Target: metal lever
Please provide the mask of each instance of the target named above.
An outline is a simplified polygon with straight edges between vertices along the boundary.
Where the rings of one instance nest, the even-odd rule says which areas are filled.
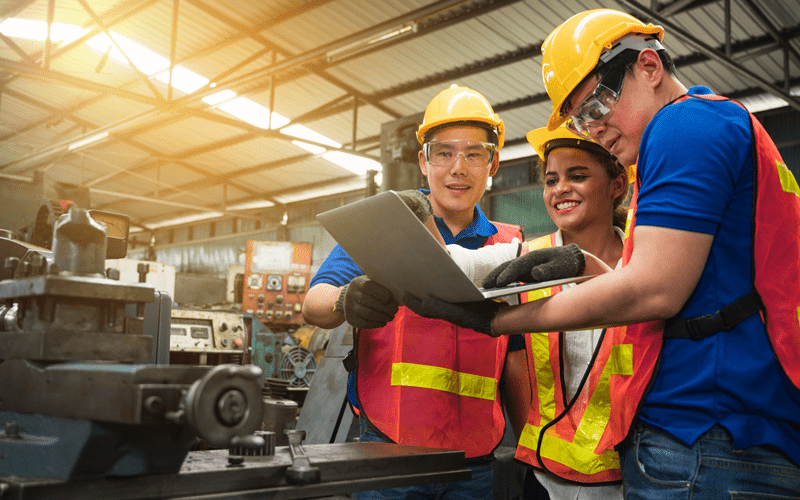
[[[309,458],[301,444],[306,435],[305,430],[286,430],[283,432],[287,435],[289,447],[293,464],[286,469],[286,479],[287,483],[299,485],[317,483],[321,481],[321,473],[319,467],[311,467]]]

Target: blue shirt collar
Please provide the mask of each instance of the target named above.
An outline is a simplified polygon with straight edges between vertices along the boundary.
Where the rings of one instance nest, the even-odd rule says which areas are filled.
[[[491,223],[479,207],[476,205],[474,211],[474,219],[470,226],[461,231],[458,235],[453,235],[449,228],[441,218],[434,215],[435,222],[446,244],[458,244],[463,247],[473,249],[480,248],[486,239],[494,235],[498,232],[497,228]],[[422,193],[429,195],[431,190],[419,189]]]
[[[709,88],[705,86],[698,85],[692,87],[687,90],[686,94],[691,95],[714,95],[714,92]]]

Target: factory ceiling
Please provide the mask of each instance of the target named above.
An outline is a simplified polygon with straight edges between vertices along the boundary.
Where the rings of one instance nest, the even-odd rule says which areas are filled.
[[[753,111],[787,105],[800,111],[800,2],[796,0],[678,0],[670,2],[575,0],[372,0],[0,0],[0,183],[32,184],[43,181],[87,189],[93,207],[128,214],[135,226],[147,230],[166,226],[185,216],[265,218],[265,207],[280,207],[304,199],[363,188],[368,170],[380,170],[381,124],[422,112],[432,97],[454,82],[483,92],[506,123],[506,157],[532,154],[524,134],[545,123],[551,108],[541,80],[541,42],[555,26],[577,12],[602,6],[622,10],[666,28],[665,44],[675,59],[680,79],[687,85],[706,84],[719,93],[742,100]]]

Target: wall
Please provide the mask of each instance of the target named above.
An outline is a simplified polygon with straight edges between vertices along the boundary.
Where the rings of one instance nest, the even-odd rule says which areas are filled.
[[[291,205],[287,209],[288,219],[286,227],[276,223],[262,223],[266,227],[258,228],[257,221],[248,219],[228,220],[219,220],[213,223],[206,222],[163,230],[156,231],[155,261],[174,266],[179,273],[197,273],[227,278],[229,266],[245,266],[246,240],[308,242],[313,244],[311,273],[314,274],[336,244],[330,236],[315,220],[317,214],[363,198],[363,192],[355,192]],[[128,250],[128,258],[146,259],[149,249],[143,242]],[[137,235],[132,235],[131,239],[136,239]]]

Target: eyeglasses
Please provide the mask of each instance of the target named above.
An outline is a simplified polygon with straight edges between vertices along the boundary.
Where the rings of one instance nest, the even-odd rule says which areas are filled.
[[[577,114],[571,115],[566,125],[570,131],[580,136],[589,137],[589,127],[597,127],[613,112],[619,99],[628,67],[624,66],[610,72],[599,81],[592,94],[583,101],[577,110]]]
[[[439,167],[449,167],[454,164],[458,156],[463,156],[465,162],[469,167],[478,168],[484,167],[493,161],[497,145],[483,142],[472,142],[465,140],[454,140],[452,141],[434,141],[428,142],[423,145],[423,149],[426,161],[432,165]]]

